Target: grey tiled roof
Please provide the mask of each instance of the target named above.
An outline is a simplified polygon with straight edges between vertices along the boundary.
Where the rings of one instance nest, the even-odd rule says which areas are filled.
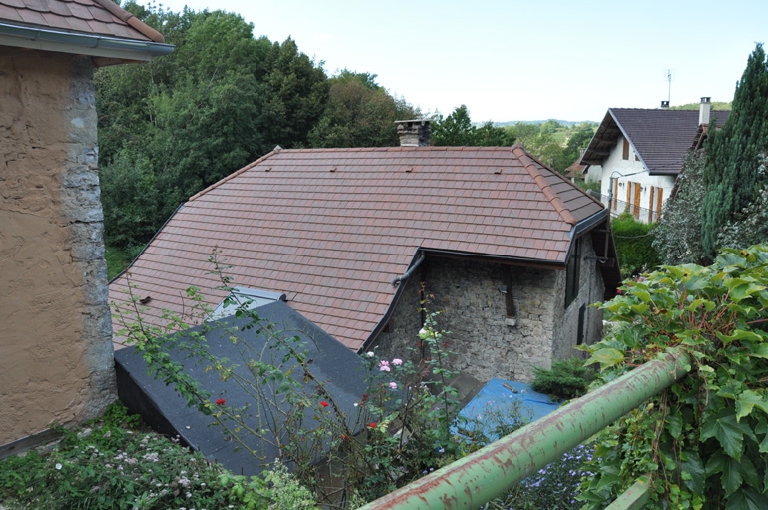
[[[682,110],[610,108],[602,121],[581,160],[582,164],[600,165],[621,136],[626,137],[642,162],[651,175],[676,175],[680,172],[686,151],[690,148],[697,134],[699,117],[699,110]],[[716,119],[719,128],[731,113],[726,111],[714,111],[711,116]]]

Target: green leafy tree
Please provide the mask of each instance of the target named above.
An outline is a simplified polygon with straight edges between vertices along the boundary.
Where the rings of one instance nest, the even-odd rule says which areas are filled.
[[[299,51],[291,38],[279,44],[253,37],[253,26],[235,13],[184,10],[181,14],[155,7],[146,8],[129,2],[126,7],[138,17],[163,32],[168,42],[177,46],[173,53],[148,63],[101,69],[95,74],[101,154],[103,201],[106,219],[105,236],[108,245],[122,247],[145,243],[184,200],[279,145],[287,148],[307,146],[309,131],[317,122],[327,103],[328,85],[324,70]],[[115,176],[136,161],[141,178],[137,184],[144,192],[125,195],[125,181]]]
[[[705,155],[700,152],[687,154],[684,163],[683,168],[677,179],[678,190],[676,196],[671,198],[665,203],[662,216],[653,232],[653,246],[659,254],[662,264],[705,263],[709,260],[702,244],[701,230],[702,220],[702,205],[705,194],[705,190],[702,177]]]
[[[514,142],[514,137],[504,128],[495,126],[491,121],[487,122],[478,129],[472,122],[466,105],[461,105],[445,118],[439,113],[434,117],[431,127],[431,144],[437,146],[511,146]]]
[[[716,250],[718,232],[726,222],[741,219],[740,212],[755,199],[764,178],[759,175],[760,155],[768,149],[768,63],[762,44],[758,44],[748,60],[747,66],[735,91],[732,112],[720,131],[710,130],[706,148],[708,157],[703,175],[706,192],[703,209],[702,236],[704,248],[710,255]]]
[[[368,73],[355,73],[345,69],[336,76],[330,79],[330,87],[329,98],[324,112],[319,121],[309,133],[309,142],[312,147],[378,147],[399,145],[395,121],[415,118],[420,115],[406,103],[400,103],[382,87],[375,82],[376,75]]]

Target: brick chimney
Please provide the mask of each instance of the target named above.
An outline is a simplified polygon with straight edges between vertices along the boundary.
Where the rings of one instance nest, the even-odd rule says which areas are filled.
[[[702,97],[701,99],[699,115],[699,126],[704,125],[708,125],[710,121],[711,103],[711,97]]]
[[[430,125],[431,121],[424,119],[419,119],[415,120],[405,120],[395,121],[397,126],[397,130],[400,140],[400,147],[407,147],[430,146],[430,141],[431,129]]]

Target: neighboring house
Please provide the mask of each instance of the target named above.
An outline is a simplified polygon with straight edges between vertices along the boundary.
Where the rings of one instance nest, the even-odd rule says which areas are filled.
[[[191,198],[173,216],[126,271],[110,283],[110,300],[129,302],[128,283],[134,284],[133,296],[146,302],[145,320],[159,322],[163,308],[181,314],[191,306],[184,290],[193,284],[201,289],[213,309],[226,295],[209,259],[214,249],[233,285],[268,295],[286,294],[287,304],[354,351],[373,350],[402,357],[415,347],[424,319],[421,302],[431,310],[440,310],[439,326],[452,332],[447,338],[458,355],[453,360],[454,367],[484,382],[496,377],[529,381],[533,366],[549,367],[552,360],[573,355],[575,345],[600,339],[602,312],[588,305],[613,296],[620,281],[607,210],[553,170],[544,167],[521,148],[405,147],[391,148],[292,150],[277,149]]]
[[[628,210],[639,220],[646,223],[658,221],[663,205],[671,193],[677,176],[682,168],[686,152],[700,148],[706,135],[711,116],[715,117],[719,128],[731,113],[727,111],[710,112],[710,98],[703,97],[699,110],[642,109],[610,108],[607,112],[581,159],[581,164],[588,165],[585,170],[587,182],[599,181],[602,201],[614,216]]]
[[[100,414],[116,397],[101,206],[97,166],[97,119],[92,77],[95,66],[143,60],[172,51],[159,34],[109,0],[40,0],[34,1],[0,0],[0,152],[3,158],[0,173],[0,303],[1,324],[0,339],[0,458],[50,438],[49,423],[70,425]]]

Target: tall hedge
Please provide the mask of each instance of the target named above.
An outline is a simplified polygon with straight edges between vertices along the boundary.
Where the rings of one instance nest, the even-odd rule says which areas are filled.
[[[653,245],[653,230],[656,224],[647,224],[639,222],[629,213],[625,212],[612,221],[612,228],[621,269],[622,277],[626,278],[641,272],[655,269],[661,262],[659,255]]]

